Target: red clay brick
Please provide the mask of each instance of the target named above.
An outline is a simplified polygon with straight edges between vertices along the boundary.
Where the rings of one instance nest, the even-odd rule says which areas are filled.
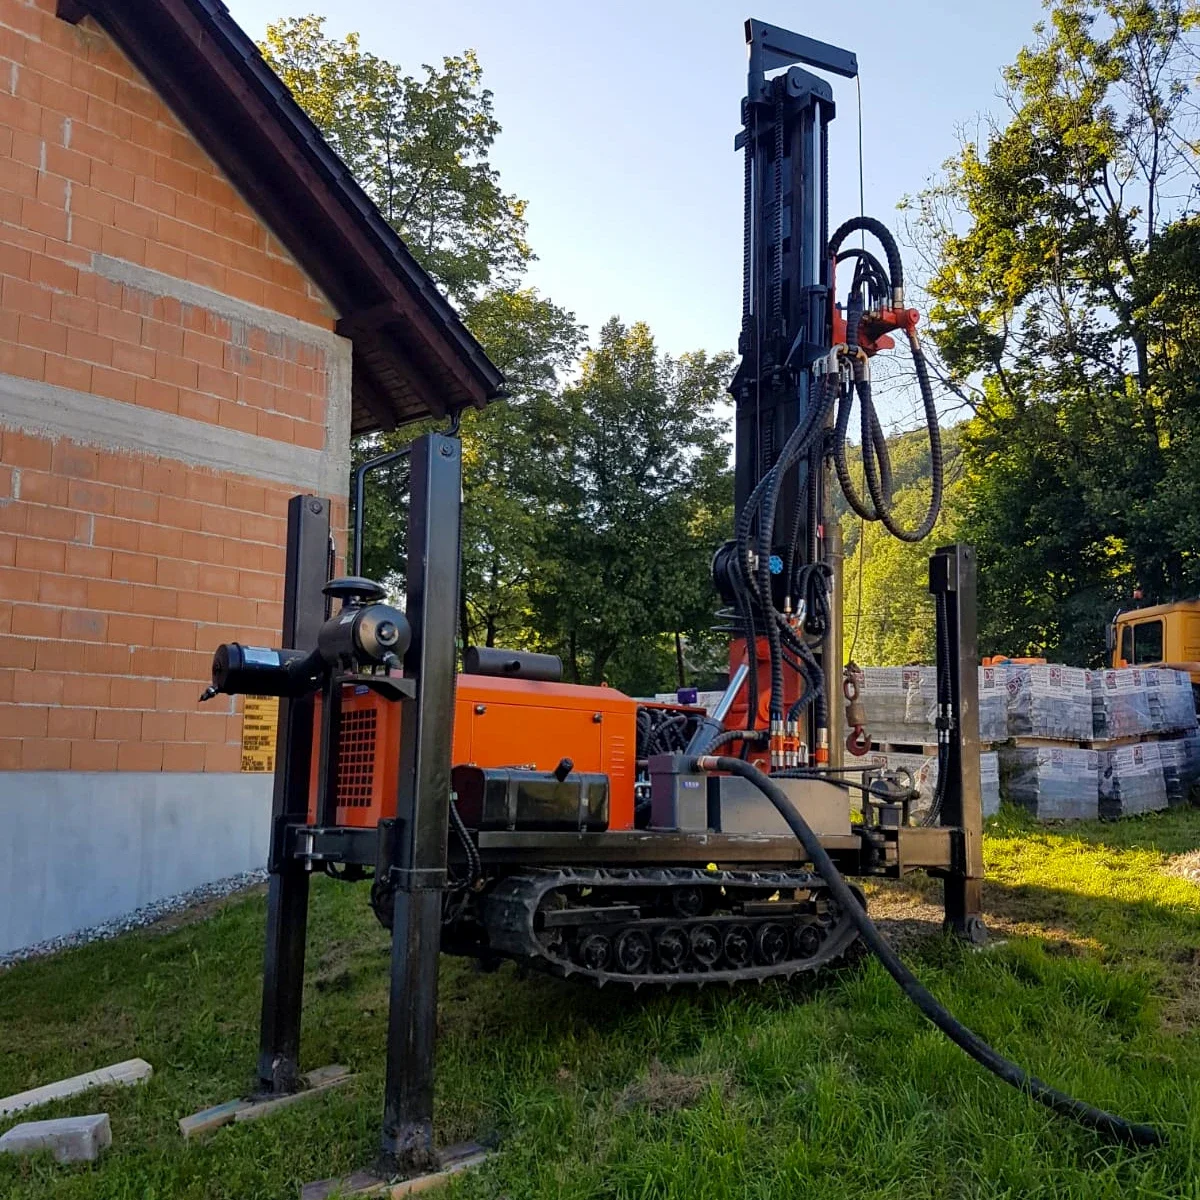
[[[87,643],[83,648],[83,669],[86,674],[115,675],[129,675],[131,656],[129,649],[125,647],[107,645],[102,643]]]
[[[63,703],[66,684],[70,676],[63,673],[36,670],[17,672],[15,676],[12,699],[14,703],[23,704],[45,705],[51,707],[51,724],[53,721],[53,708]]]
[[[177,662],[179,652],[170,649],[139,647],[134,650],[132,658],[132,668],[135,675],[140,678],[150,678],[176,680],[178,675]],[[156,699],[156,708],[160,706]]]
[[[5,310],[46,321],[51,319],[55,295],[38,284],[33,283],[24,279],[6,276],[0,289],[0,302]]]
[[[211,424],[218,424],[220,400],[213,396],[185,390],[180,392],[177,411],[179,416]]]
[[[4,723],[5,736],[27,738],[43,738],[47,735],[49,710],[47,706],[15,705],[6,711]]]
[[[22,743],[20,739],[4,737],[0,739],[0,770],[16,770],[20,768],[21,762],[21,749]]]
[[[112,367],[135,377],[153,376],[154,367],[154,350],[138,346],[134,346],[116,340],[113,345],[112,358]]]
[[[85,393],[92,391],[92,367],[90,363],[72,358],[55,355],[47,355],[44,376],[45,382],[58,386]]]
[[[123,771],[161,771],[163,759],[163,746],[158,743],[122,742],[118,748],[117,769]]]
[[[43,380],[45,372],[45,355],[44,351],[21,345],[0,343],[0,371],[26,379]]]
[[[114,742],[103,742],[87,740],[71,742],[70,767],[71,771],[113,771],[117,769],[118,753],[118,744]]]
[[[68,545],[65,551],[65,571],[69,576],[104,579],[111,576],[113,552],[99,547]]]
[[[88,590],[88,604],[90,608],[100,611],[122,613],[130,611],[133,603],[134,591],[133,585],[129,583],[109,580],[89,580],[87,584]]]
[[[73,357],[102,365],[112,365],[113,343],[112,339],[96,335],[79,329],[69,328],[67,332],[67,353]]]
[[[163,748],[163,771],[199,772],[205,770],[206,744],[178,743],[164,743]]]
[[[111,680],[111,702],[112,708],[148,710],[154,706],[155,681],[134,678],[118,679]]]
[[[106,636],[108,618],[106,614],[88,609],[65,610],[62,615],[62,638],[78,641],[99,642],[104,640]]]
[[[66,328],[26,313],[22,313],[19,319],[19,336],[25,349],[38,349],[58,354],[67,354],[67,336],[68,332]]]
[[[177,616],[182,619],[200,622],[215,623],[219,620],[218,611],[220,600],[217,596],[196,593],[180,592],[177,598]]]
[[[22,741],[21,770],[65,770],[70,768],[71,743],[66,740],[32,737]]]
[[[32,639],[11,635],[1,635],[0,640],[0,667],[6,667],[24,669],[33,669],[35,661],[35,654],[38,643]]]
[[[152,645],[154,621],[151,617],[127,614],[114,614],[108,617],[107,626],[107,637],[110,642],[134,647]]]
[[[193,622],[187,621],[158,619],[154,621],[153,638],[153,645],[157,647],[193,650],[196,646],[196,630]]]
[[[91,368],[91,391],[96,394],[129,403],[135,401],[136,387],[136,376],[125,372],[94,364]]]
[[[81,606],[86,604],[87,596],[86,580],[68,575],[43,574],[39,578],[38,599],[41,604],[64,606]]]
[[[11,625],[13,634],[30,637],[45,638],[57,638],[61,627],[62,613],[58,608],[38,605],[15,604],[12,613]]]
[[[65,568],[65,547],[57,543],[41,540],[22,539],[17,545],[15,558],[16,566],[28,570],[63,572]]]
[[[94,736],[96,721],[95,710],[82,708],[60,708],[50,711],[48,725],[48,735],[53,738],[65,738],[88,739]]]
[[[241,763],[241,754],[239,745],[208,743],[205,747],[205,771],[211,773],[235,772],[239,771]]]
[[[142,719],[141,737],[143,741],[168,742],[166,741],[181,742],[185,740],[185,713],[175,713],[145,712]]]
[[[95,520],[93,536],[93,541],[96,546],[107,548],[135,551],[139,549],[140,536],[147,530],[154,527],[139,524],[131,521],[98,516]]]
[[[113,552],[110,577],[118,581],[142,583],[155,583],[157,570],[157,561],[153,556],[123,552]]]
[[[88,447],[80,446],[65,439],[54,444],[52,452],[53,470],[60,474],[82,479],[96,479],[98,472],[99,452]]]
[[[179,397],[179,387],[150,378],[138,377],[135,383],[135,399],[137,404],[160,411],[174,413],[178,411]]]
[[[33,505],[43,505],[66,506],[69,495],[70,479],[60,475],[29,471],[22,472],[20,489],[22,502]],[[62,514],[67,521],[64,532],[60,529],[39,536],[69,537],[73,524],[69,513]]]
[[[73,509],[89,512],[110,514],[114,512],[116,489],[109,485],[92,481],[71,481],[69,491],[69,502]]]

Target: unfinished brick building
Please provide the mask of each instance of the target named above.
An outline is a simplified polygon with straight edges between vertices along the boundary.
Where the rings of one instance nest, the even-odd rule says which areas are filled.
[[[279,638],[287,499],[299,491],[333,497],[335,526],[343,525],[351,435],[485,402],[501,381],[458,319],[217,0],[0,0],[0,823],[0,953],[103,920],[165,895],[261,864],[265,854],[271,776],[241,772],[241,718],[234,704],[196,706],[215,644],[231,638],[269,645]]]

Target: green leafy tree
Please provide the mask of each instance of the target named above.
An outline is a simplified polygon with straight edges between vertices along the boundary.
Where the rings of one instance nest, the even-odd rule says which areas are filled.
[[[533,255],[526,241],[525,202],[503,191],[488,155],[500,128],[493,111],[492,93],[482,86],[482,70],[473,50],[444,59],[440,68],[425,65],[420,76],[404,74],[400,66],[362,49],[355,33],[340,41],[325,34],[323,17],[311,16],[286,18],[269,25],[259,49],[270,66],[276,71],[416,258],[459,304],[469,302],[486,286],[514,286]]]
[[[731,356],[692,353],[673,358],[659,352],[645,324],[625,326],[614,318],[601,329],[598,347],[585,353],[578,382],[566,390],[554,427],[551,460],[556,478],[547,494],[541,559],[530,595],[546,639],[563,654],[571,680],[595,683],[606,681],[638,693],[667,686],[676,677],[664,635],[678,633],[698,651],[708,637],[716,600],[709,581],[709,564],[714,547],[727,533],[731,523],[732,477],[716,411],[730,374]]]
[[[945,487],[941,515],[929,537],[920,543],[901,542],[876,522],[864,522],[848,510],[840,517],[843,536],[844,658],[864,665],[883,666],[934,662],[934,605],[928,590],[928,561],[934,547],[953,540],[962,487],[959,440],[961,425],[942,430]],[[889,449],[896,482],[894,497],[896,518],[910,528],[922,519],[928,505],[931,467],[927,435],[921,430],[889,437]],[[856,469],[851,459],[852,476],[862,492],[861,465]]]
[[[1005,75],[1010,117],[965,144],[940,184],[921,195],[913,211],[916,235],[931,267],[932,324],[947,383],[975,412],[964,433],[965,475],[959,533],[979,547],[981,567],[981,638],[984,649],[1015,653],[1034,648],[1072,661],[1092,661],[1103,651],[1102,625],[1135,582],[1160,599],[1199,584],[1195,519],[1177,520],[1181,500],[1194,512],[1197,493],[1181,457],[1195,440],[1195,382],[1181,384],[1176,368],[1195,290],[1183,265],[1196,242],[1188,218],[1197,194],[1196,32],[1200,11],[1192,0],[1058,0]]]

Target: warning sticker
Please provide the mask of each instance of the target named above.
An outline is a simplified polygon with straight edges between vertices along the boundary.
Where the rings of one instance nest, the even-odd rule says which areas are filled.
[[[279,700],[275,697],[246,696],[244,702],[242,733],[241,771],[252,773],[270,773],[274,771],[275,765]]]

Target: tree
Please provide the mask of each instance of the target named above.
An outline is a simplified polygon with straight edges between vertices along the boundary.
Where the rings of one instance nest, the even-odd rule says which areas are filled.
[[[530,594],[544,637],[563,653],[571,680],[595,683],[606,681],[636,692],[663,686],[664,634],[678,633],[699,647],[708,635],[717,601],[708,578],[713,547],[728,533],[732,519],[732,478],[715,411],[729,378],[731,357],[694,352],[675,359],[660,353],[644,323],[626,327],[614,318],[601,329],[598,347],[585,353],[578,382],[566,390],[553,430],[551,460],[557,476],[547,497],[539,569]]]
[[[310,16],[286,18],[269,25],[259,49],[411,251],[457,303],[469,303],[487,286],[512,287],[533,255],[526,241],[525,202],[503,191],[488,156],[500,128],[493,111],[492,93],[482,86],[482,70],[473,50],[444,59],[440,69],[425,65],[421,77],[404,74],[399,65],[362,50],[354,32],[340,42],[324,34],[324,17]]]
[[[941,515],[929,537],[918,544],[899,541],[877,522],[863,522],[850,511],[839,495],[844,551],[843,576],[843,652],[845,659],[877,666],[934,663],[934,604],[928,589],[929,576],[928,561],[933,547],[952,541],[961,493],[960,425],[942,430],[945,486]],[[931,465],[927,436],[923,430],[895,435],[887,440],[897,488],[894,494],[896,519],[910,528],[922,519],[928,505]],[[862,493],[861,469],[851,461],[851,470]]]
[[[984,649],[1016,653],[1031,648],[1079,662],[1102,654],[1101,627],[1135,581],[1161,599],[1199,583],[1193,525],[1185,545],[1164,540],[1163,486],[1174,478],[1182,488],[1181,452],[1193,435],[1194,388],[1181,390],[1171,371],[1179,355],[1180,303],[1189,290],[1179,273],[1168,287],[1163,257],[1186,255],[1188,217],[1197,197],[1196,40],[1200,12],[1193,0],[1059,0],[1005,76],[1010,118],[965,144],[942,182],[919,197],[914,226],[931,265],[932,326],[946,381],[974,410],[964,434],[965,476],[960,534],[977,544],[981,568],[981,639]]]

